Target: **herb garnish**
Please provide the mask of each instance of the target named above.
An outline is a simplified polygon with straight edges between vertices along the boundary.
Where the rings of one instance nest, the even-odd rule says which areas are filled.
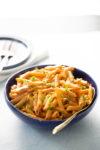
[[[32,75],[31,80],[34,80],[35,78],[35,76],[33,76]]]
[[[48,95],[48,98],[52,96]]]
[[[69,102],[69,94],[67,97],[67,102]]]
[[[49,106],[49,110],[53,110],[54,108],[54,106]]]
[[[64,114],[64,111],[61,113]]]
[[[32,106],[27,106],[27,109],[32,109]]]
[[[27,99],[27,102],[31,101],[29,100],[31,99]]]
[[[83,99],[84,101],[88,101],[88,99],[89,98],[85,97],[85,95],[83,95]]]
[[[23,79],[23,82],[25,83],[29,82],[25,79]]]
[[[34,86],[35,85],[31,85],[29,86],[33,88]]]
[[[16,109],[18,106],[19,105],[15,105]]]
[[[67,86],[65,85],[64,84],[65,91],[69,92],[69,90]]]
[[[38,70],[37,66],[36,68],[35,66],[35,70]]]
[[[59,95],[63,98],[65,97],[64,94]]]
[[[81,85],[79,86],[83,89],[86,89],[88,87]]]
[[[51,87],[54,88],[55,87],[54,84],[51,84]]]
[[[45,72],[46,71],[42,70],[42,73],[45,74]]]
[[[43,80],[43,83],[45,83],[45,80]]]
[[[26,105],[26,102],[24,102],[23,105]]]

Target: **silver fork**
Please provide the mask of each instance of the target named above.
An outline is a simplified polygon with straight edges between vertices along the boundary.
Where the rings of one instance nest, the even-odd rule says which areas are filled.
[[[11,52],[12,44],[14,42],[11,42],[7,50],[5,52],[4,48],[1,52],[1,56],[0,54],[1,59],[0,66],[0,73],[3,69],[5,65],[6,67],[7,62],[13,57],[14,54],[15,53]]]

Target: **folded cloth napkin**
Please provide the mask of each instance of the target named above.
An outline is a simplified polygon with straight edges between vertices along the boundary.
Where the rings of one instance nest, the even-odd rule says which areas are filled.
[[[44,59],[46,59],[49,55],[48,51],[46,50],[41,52],[41,51],[36,50],[34,53],[32,50],[32,53],[30,57],[27,61],[28,62],[26,62],[23,64],[17,67],[10,69],[3,70],[0,74],[0,82],[6,79],[10,76],[17,71],[21,71],[20,70],[33,65]]]

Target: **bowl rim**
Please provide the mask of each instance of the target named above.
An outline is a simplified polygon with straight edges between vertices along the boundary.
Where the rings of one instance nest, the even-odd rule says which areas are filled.
[[[28,67],[25,68],[18,71],[10,76],[7,80],[5,84],[4,91],[4,96],[6,101],[8,105],[12,107],[16,112],[29,119],[31,119],[35,121],[41,122],[54,123],[58,122],[59,123],[63,122],[68,119],[68,118],[60,120],[46,120],[34,118],[31,117],[26,115],[20,111],[20,110],[15,107],[14,106],[10,101],[9,97],[8,99],[6,88],[7,90],[7,86],[9,82],[14,76],[18,76],[18,75],[23,73],[24,72],[28,72],[26,71],[31,70],[35,68],[36,67],[41,69],[43,66],[43,68],[47,66],[55,66],[58,64],[44,64],[40,65],[35,65]],[[97,85],[93,78],[87,73],[86,72],[75,67],[74,68],[75,70],[80,72],[84,74],[89,77],[90,80],[93,81],[94,85],[95,84],[96,91],[92,102],[89,107],[85,110],[84,110],[78,114],[76,116],[73,120],[77,117],[79,117],[81,115],[91,107],[92,107],[92,106],[95,102],[97,98],[98,94],[98,90]],[[70,67],[67,65],[61,65],[63,66]]]

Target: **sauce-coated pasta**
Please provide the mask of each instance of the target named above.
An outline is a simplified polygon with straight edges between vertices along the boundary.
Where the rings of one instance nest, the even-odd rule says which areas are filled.
[[[59,120],[64,119],[69,117],[81,109],[91,104],[93,95],[93,90],[94,88],[86,81],[81,78],[74,78],[73,73],[74,68],[72,67],[58,66],[47,66],[47,67],[40,69],[36,68],[32,71],[27,72],[21,75],[17,78],[16,77],[17,84],[12,86],[9,95],[11,99],[11,103],[23,113],[28,116],[44,120]]]

